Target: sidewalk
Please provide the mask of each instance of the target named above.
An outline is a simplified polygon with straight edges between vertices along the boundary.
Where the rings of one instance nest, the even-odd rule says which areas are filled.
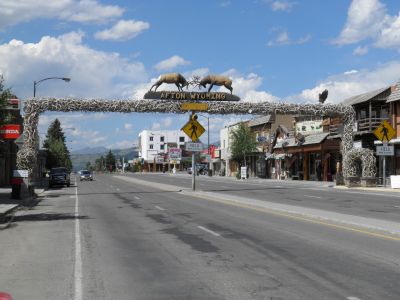
[[[17,200],[11,199],[11,188],[0,188],[0,223],[5,216],[5,215],[11,212],[17,208],[20,204],[21,200]]]

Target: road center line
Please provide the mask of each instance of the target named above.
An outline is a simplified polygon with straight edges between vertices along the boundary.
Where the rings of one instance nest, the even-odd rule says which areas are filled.
[[[165,209],[159,206],[155,206],[156,209],[163,211],[165,211]]]
[[[213,231],[202,226],[197,226],[198,228],[206,232],[218,237],[220,236],[220,234]]]
[[[357,297],[353,297],[351,296],[346,298],[349,300],[361,300],[361,299]]]
[[[141,199],[139,198],[141,197],[135,196],[133,197],[137,200]]]
[[[74,285],[75,291],[74,296],[74,300],[83,300],[82,291],[82,265],[81,242],[80,230],[79,211],[79,203],[77,183],[75,178],[75,187],[76,185],[75,192],[75,256],[74,279]]]
[[[315,198],[321,199],[323,198],[319,196],[307,195],[303,195],[304,197]]]

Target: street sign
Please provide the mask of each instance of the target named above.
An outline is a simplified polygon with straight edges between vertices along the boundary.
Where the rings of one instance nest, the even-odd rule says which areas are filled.
[[[241,167],[241,179],[247,179],[247,168],[245,167]]]
[[[182,129],[186,134],[186,135],[190,137],[193,142],[197,141],[200,137],[205,131],[205,128],[196,120],[191,119],[182,127],[181,131]]]
[[[185,145],[185,147],[186,151],[197,152],[199,152],[203,150],[203,144],[201,143],[190,142],[186,142]]]
[[[383,142],[389,142],[392,138],[396,136],[396,132],[392,126],[385,120],[374,130],[376,131],[373,132],[376,137]]]
[[[392,145],[388,146],[376,146],[376,155],[381,156],[394,156],[394,146]]]
[[[192,111],[207,111],[208,109],[208,104],[206,103],[199,103],[185,102],[180,105],[181,109],[181,110]]]

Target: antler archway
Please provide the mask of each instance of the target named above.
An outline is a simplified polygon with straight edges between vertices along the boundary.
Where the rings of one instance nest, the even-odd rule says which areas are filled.
[[[40,114],[46,111],[72,112],[76,111],[91,112],[109,112],[130,113],[134,112],[145,113],[155,112],[166,113],[175,113],[180,114],[184,113],[180,108],[181,101],[130,100],[110,100],[92,99],[90,100],[74,99],[43,98],[26,100],[24,107],[24,128],[25,142],[17,157],[17,164],[20,169],[27,169],[33,174],[37,161],[37,154],[39,143],[39,138],[37,126]],[[305,104],[294,104],[267,102],[256,103],[246,102],[214,102],[210,101],[206,102],[209,107],[207,113],[212,114],[248,114],[265,115],[273,113],[284,114],[303,114],[335,117],[341,116],[344,124],[344,129],[342,141],[343,163],[343,173],[345,177],[357,176],[357,166],[354,160],[361,159],[363,164],[362,171],[362,177],[375,177],[375,158],[372,151],[367,149],[353,149],[353,140],[352,136],[355,113],[354,109],[350,106],[339,105]]]

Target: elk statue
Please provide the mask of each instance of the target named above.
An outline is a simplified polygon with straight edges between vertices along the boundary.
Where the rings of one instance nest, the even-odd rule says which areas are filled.
[[[232,80],[225,76],[217,75],[209,75],[201,79],[200,83],[199,81],[199,86],[203,86],[205,89],[207,84],[210,84],[208,91],[209,93],[210,91],[214,85],[221,86],[223,86],[229,90],[230,90],[231,94],[233,89],[232,86]]]
[[[177,73],[169,73],[167,74],[162,74],[156,83],[151,87],[149,91],[151,91],[153,87],[157,87],[155,88],[155,92],[159,86],[164,83],[173,84],[175,84],[178,88],[179,91],[183,91],[182,88],[186,86],[186,88],[187,88],[189,84],[187,81],[181,74]]]

